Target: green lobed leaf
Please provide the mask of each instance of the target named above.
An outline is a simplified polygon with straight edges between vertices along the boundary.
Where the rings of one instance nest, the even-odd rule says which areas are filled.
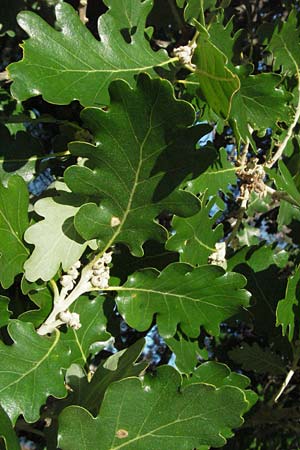
[[[113,79],[123,79],[132,85],[136,74],[146,72],[153,76],[157,76],[154,67],[159,66],[168,66],[170,59],[165,51],[153,52],[144,35],[144,31],[146,18],[152,7],[152,0],[105,0],[109,10],[100,17],[98,24],[100,42],[95,39],[88,29],[84,26],[75,10],[65,2],[60,3],[55,7],[57,23],[60,31],[55,30],[37,15],[31,12],[23,12],[18,15],[18,23],[30,37],[23,45],[24,51],[24,57],[22,61],[9,65],[9,72],[13,81],[12,92],[15,97],[22,101],[40,93],[46,101],[57,104],[67,104],[77,98],[84,106],[109,104],[108,86]]]
[[[239,60],[240,56],[239,52],[242,50],[239,47],[239,41],[242,39],[243,31],[242,29],[238,30],[234,35],[233,32],[233,17],[223,26],[224,17],[222,13],[221,15],[217,16],[215,21],[210,25],[209,32],[211,40],[218,49],[225,55],[226,55],[228,68],[234,71],[235,68],[234,63],[235,60]]]
[[[274,179],[277,189],[286,193],[289,195],[296,205],[300,207],[300,192],[299,192],[292,176],[289,170],[281,159],[278,163],[278,171],[271,169],[267,171],[270,177]]]
[[[179,390],[181,383],[180,375],[170,366],[159,367],[156,376],[146,375],[142,382],[136,378],[129,378],[113,384],[108,388],[98,416],[94,418],[85,409],[74,406],[65,409],[59,417],[59,447],[63,450],[81,450],[85,448],[92,450],[116,450],[124,447],[129,450],[156,449],[172,450],[176,449],[187,450],[202,445],[221,446],[227,443],[222,430],[238,427],[242,424],[241,416],[247,407],[244,395],[240,389],[228,386],[224,386],[219,389],[203,384],[193,384]]]
[[[0,405],[0,439],[2,438],[3,439],[5,444],[5,448],[8,450],[20,450],[20,447],[18,439],[13,429],[12,423],[11,422],[8,416]]]
[[[229,186],[237,184],[236,169],[228,159],[227,151],[222,147],[216,159],[216,152],[214,147],[210,146],[207,146],[199,150],[203,154],[203,158],[210,162],[208,169],[193,180],[188,181],[187,185],[187,189],[191,192],[197,195],[206,191],[208,195],[216,195],[220,189],[224,193],[229,191]]]
[[[194,383],[197,381],[210,384],[218,388],[222,386],[232,386],[240,388],[244,393],[249,404],[249,409],[256,403],[257,399],[257,394],[249,389],[245,389],[250,385],[250,379],[244,375],[231,371],[227,365],[213,361],[209,361],[203,363],[198,367],[194,371],[192,375],[187,379],[187,383]]]
[[[290,75],[298,71],[300,67],[300,52],[299,33],[296,9],[293,9],[285,21],[280,21],[277,26],[267,47],[273,54],[275,60],[274,63],[274,70],[278,70],[282,69],[283,72],[286,72]]]
[[[201,33],[197,43],[197,47],[194,53],[193,62],[196,66],[195,71],[192,75],[189,75],[184,83],[188,86],[189,84],[198,88],[200,97],[204,97],[211,109],[222,118],[227,119],[230,115],[232,100],[235,93],[240,89],[240,82],[238,76],[227,67],[227,59],[223,52],[216,47],[207,34]]]
[[[245,283],[245,278],[235,273],[225,273],[220,267],[209,265],[194,268],[190,265],[183,263],[172,263],[161,272],[153,269],[147,269],[133,274],[123,286],[109,288],[118,292],[116,300],[119,312],[130,326],[140,331],[148,330],[155,314],[159,332],[163,337],[170,338],[176,333],[177,326],[180,325],[182,331],[189,337],[198,337],[201,325],[210,333],[215,335],[219,334],[219,324],[227,318],[238,312],[241,306],[247,306],[249,301],[249,293],[242,289]]]
[[[125,243],[135,256],[143,256],[142,244],[147,240],[165,241],[168,233],[155,219],[161,211],[169,211],[185,217],[196,213],[200,206],[198,199],[190,193],[177,189],[181,182],[189,176],[196,176],[206,168],[199,152],[195,151],[195,143],[210,127],[201,125],[188,128],[194,121],[194,110],[187,102],[175,100],[172,86],[168,81],[150,80],[148,76],[140,76],[137,89],[133,91],[127,84],[121,81],[114,82],[110,87],[111,105],[107,112],[97,108],[88,108],[83,111],[82,118],[95,136],[97,145],[82,143],[70,143],[70,150],[73,155],[86,158],[84,166],[71,166],[65,172],[65,181],[74,193],[90,195],[93,202],[98,199],[100,206],[95,203],[87,203],[80,208],[75,217],[75,228],[86,239],[97,238],[102,248],[106,249],[114,243]],[[185,149],[185,159],[181,158],[183,145]]]
[[[293,220],[300,221],[300,208],[296,206],[293,205],[287,201],[281,199],[279,207],[279,211],[277,219],[278,226],[278,230],[281,231],[284,229],[284,225],[289,225]]]
[[[274,264],[281,269],[285,267],[288,261],[289,257],[289,253],[276,245],[267,245],[263,242],[258,245],[250,246],[246,246],[236,251],[234,255],[229,258],[227,264],[227,269],[232,270],[239,264],[247,264],[255,272],[259,272],[264,270]]]
[[[0,295],[0,328],[8,324],[10,316],[10,312],[8,309],[8,307],[10,300],[8,297]]]
[[[235,362],[241,365],[243,369],[249,371],[253,371],[260,374],[265,374],[282,375],[286,373],[285,363],[279,355],[273,352],[269,347],[263,348],[261,347],[255,342],[252,346],[246,343],[243,343],[243,346],[239,348],[238,347],[228,352],[230,358]]]
[[[23,271],[23,266],[29,254],[29,252],[23,241],[23,235],[28,226],[28,212],[29,196],[26,184],[21,177],[15,175],[9,179],[7,189],[0,183],[0,272],[0,281],[4,289],[13,284],[15,276]]]
[[[218,212],[210,217],[210,212],[216,201],[216,197],[213,197],[208,200],[206,193],[201,200],[201,210],[195,215],[191,217],[183,219],[176,216],[175,215],[172,221],[172,234],[166,244],[167,249],[179,252],[181,262],[186,262],[193,265],[200,265],[208,263],[208,258],[215,250],[215,244],[220,241],[223,236],[223,225],[221,224],[215,226],[217,220],[222,212]]]
[[[291,95],[278,85],[281,80],[281,76],[271,73],[265,73],[257,75],[240,76],[241,85],[239,92],[236,93],[232,101],[232,109],[230,115],[230,119],[242,140],[246,141],[248,137],[251,140],[251,134],[249,130],[249,125],[255,130],[262,132],[269,128],[276,128],[278,122],[282,121],[288,123],[291,116],[291,111],[288,102],[291,98]]]
[[[288,335],[289,342],[293,340],[295,327],[295,320],[296,308],[299,304],[298,300],[299,296],[300,265],[298,267],[293,275],[289,277],[285,294],[285,298],[279,301],[277,305],[276,314],[276,327],[281,325],[282,329],[282,335]]]
[[[43,198],[35,203],[34,208],[35,212],[45,218],[34,224],[27,229],[24,237],[27,242],[36,246],[24,266],[26,279],[32,282],[41,279],[45,281],[50,280],[57,272],[61,264],[64,271],[68,270],[81,256],[88,245],[92,245],[92,242],[85,242],[78,234],[74,227],[73,217],[87,198],[82,196],[71,194],[65,184],[60,182],[55,183],[56,191],[53,196]]]
[[[40,416],[40,407],[45,403],[48,396],[51,395],[58,398],[63,398],[66,394],[66,389],[64,383],[63,368],[67,368],[70,364],[70,357],[68,349],[60,341],[60,336],[58,330],[53,337],[43,337],[38,335],[34,329],[32,324],[14,320],[9,323],[8,330],[10,336],[14,342],[12,345],[6,345],[0,342],[0,403],[14,424],[20,414],[22,414],[27,422],[34,422],[38,420]]]
[[[175,363],[176,368],[182,373],[188,374],[194,371],[195,368],[199,362],[199,359],[208,359],[208,353],[206,349],[201,349],[199,346],[198,340],[193,340],[186,338],[178,331],[174,337],[165,339],[165,342],[175,355],[176,356]]]
[[[37,308],[30,309],[18,316],[18,319],[27,322],[31,322],[36,329],[42,324],[50,313],[52,309],[53,303],[53,293],[49,285],[49,284],[43,282],[29,283],[23,275],[21,283],[21,287],[23,295],[27,295],[32,302]]]
[[[61,336],[62,342],[70,349],[71,353],[72,362],[80,364],[84,366],[87,362],[91,345],[99,341],[107,341],[111,335],[106,330],[106,319],[103,305],[105,298],[99,295],[94,298],[91,298],[87,295],[82,295],[73,303],[69,309],[72,312],[79,314],[81,326],[78,330],[72,328],[68,328],[67,332]]]

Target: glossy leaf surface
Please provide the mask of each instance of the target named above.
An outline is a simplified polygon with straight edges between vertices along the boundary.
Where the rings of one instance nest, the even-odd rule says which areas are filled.
[[[249,403],[249,408],[255,404],[257,400],[257,396],[254,392],[249,389],[245,389],[250,385],[250,379],[244,375],[231,371],[227,365],[219,363],[213,361],[209,361],[202,364],[193,372],[192,376],[188,379],[188,383],[195,383],[196,379],[201,382],[211,384],[216,387],[227,386],[234,386],[239,388],[243,390],[247,399]]]
[[[58,398],[62,398],[66,395],[66,391],[64,383],[63,368],[67,368],[70,363],[69,351],[60,341],[58,332],[51,338],[39,336],[35,331],[32,324],[18,321],[13,321],[9,324],[8,331],[14,342],[13,345],[6,345],[0,342],[0,401],[2,406],[14,424],[19,415],[22,414],[27,422],[34,422],[39,419],[40,407],[45,403],[48,396],[51,395]]]
[[[172,263],[161,272],[150,269],[138,272],[129,277],[125,285],[115,289],[118,291],[117,302],[118,309],[129,325],[141,331],[148,329],[152,322],[154,314],[156,314],[156,320],[160,334],[167,338],[174,335],[179,324],[187,336],[198,337],[200,326],[204,326],[209,333],[218,335],[220,322],[237,312],[241,306],[247,306],[249,299],[249,294],[242,289],[246,281],[238,274],[225,272],[217,266],[207,265],[196,268],[184,263]]]
[[[93,418],[85,409],[75,406],[66,408],[62,413],[59,419],[60,424],[59,433],[59,447],[63,450],[82,450],[84,446],[90,450],[116,450],[122,448],[133,450],[152,449],[162,448],[166,450],[177,448],[181,450],[186,450],[203,445],[221,446],[225,444],[226,440],[222,434],[223,430],[239,426],[242,422],[241,416],[247,407],[247,403],[241,389],[226,386],[216,390],[213,386],[195,384],[185,387],[179,392],[181,382],[179,374],[173,369],[169,367],[158,368],[158,376],[146,376],[142,383],[138,378],[128,378],[110,386],[105,397],[98,418]],[[74,442],[75,429],[77,438]]]
[[[21,62],[10,65],[9,71],[14,83],[12,90],[14,95],[20,100],[24,100],[35,95],[41,94],[46,101],[58,104],[67,104],[77,98],[84,106],[93,105],[109,104],[108,85],[114,79],[123,79],[133,84],[135,75],[141,72],[146,72],[155,76],[154,66],[168,66],[169,58],[164,51],[156,52],[152,51],[148,41],[144,37],[145,20],[152,6],[152,1],[121,0],[124,7],[120,7],[120,0],[105,0],[110,10],[99,19],[99,32],[100,42],[95,39],[90,32],[82,23],[75,10],[66,3],[59,3],[56,7],[56,14],[57,24],[61,31],[57,31],[50,26],[37,15],[31,12],[21,12],[18,17],[18,24],[31,36],[24,44],[24,57]],[[132,41],[128,44],[122,34],[126,29]]]
[[[168,81],[151,80],[146,76],[141,76],[138,81],[138,88],[133,91],[122,81],[113,83],[110,88],[112,105],[107,112],[97,108],[88,108],[82,112],[82,118],[95,136],[97,145],[78,143],[70,144],[71,154],[87,158],[84,167],[72,166],[65,171],[65,179],[71,190],[77,194],[91,195],[91,201],[100,200],[100,206],[91,202],[82,206],[75,217],[75,227],[84,239],[97,238],[104,250],[117,242],[125,243],[134,255],[143,256],[142,244],[149,239],[164,241],[167,236],[166,230],[154,220],[161,211],[169,211],[181,216],[188,216],[196,213],[200,207],[198,199],[190,193],[177,189],[181,182],[187,175],[200,173],[204,170],[200,154],[194,150],[195,142],[210,127],[204,126],[182,129],[191,125],[194,119],[194,110],[186,102],[175,100],[171,85]],[[185,145],[186,158],[182,161],[182,145]]]

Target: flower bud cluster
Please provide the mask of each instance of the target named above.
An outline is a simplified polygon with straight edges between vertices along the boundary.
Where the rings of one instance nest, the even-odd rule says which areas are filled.
[[[90,280],[93,287],[99,288],[100,289],[104,289],[108,287],[108,283],[110,276],[110,269],[108,265],[112,260],[112,252],[107,252],[109,253],[104,253],[102,257],[100,258],[93,264],[92,269],[92,275]]]
[[[67,272],[67,274],[62,276],[60,280],[61,285],[62,285],[64,292],[66,293],[72,290],[74,286],[75,282],[75,280],[79,277],[79,273],[78,269],[79,269],[81,264],[80,261],[76,261]]]
[[[226,243],[224,242],[218,242],[220,243],[216,243],[215,248],[216,250],[209,256],[208,261],[209,264],[216,265],[221,267],[225,269],[227,268],[226,253]]]
[[[195,48],[197,47],[197,43],[192,43],[192,44],[175,48],[174,47],[173,54],[174,56],[178,57],[179,61],[182,65],[189,65],[195,68],[195,65],[191,62]]]
[[[80,317],[78,313],[72,313],[68,310],[69,311],[62,312],[60,313],[59,318],[65,323],[75,330],[77,330],[82,327],[81,326],[80,321]]]

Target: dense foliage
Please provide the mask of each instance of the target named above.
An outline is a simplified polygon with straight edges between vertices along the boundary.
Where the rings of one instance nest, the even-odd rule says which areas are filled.
[[[0,449],[7,450],[27,449],[70,450],[206,450],[210,448],[276,450],[296,450],[300,444],[299,373],[300,347],[299,312],[300,290],[300,142],[299,138],[300,92],[299,6],[297,1],[233,0],[69,0],[0,0],[0,179]]]

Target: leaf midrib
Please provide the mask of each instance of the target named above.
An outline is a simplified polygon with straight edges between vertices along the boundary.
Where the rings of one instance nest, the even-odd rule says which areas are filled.
[[[143,140],[140,144],[136,136],[135,137],[137,142],[140,146],[139,155],[139,162],[137,167],[133,184],[129,197],[127,205],[125,210],[120,224],[118,228],[114,234],[108,242],[101,253],[103,254],[110,248],[117,238],[122,231],[122,229],[131,210],[131,207],[137,187],[139,184],[139,179],[142,166],[143,162],[144,162],[143,157],[143,150],[149,136],[152,130],[152,118],[155,106],[159,98],[160,89],[158,89],[155,100],[152,105],[150,114],[149,119],[149,124],[147,132]],[[129,122],[134,134],[134,128],[131,121],[130,117],[128,116]],[[126,108],[123,109],[127,112]]]
[[[185,299],[194,302],[208,305],[208,306],[226,310],[232,305],[225,305],[225,306],[214,304],[216,303],[210,303],[202,299],[190,297],[186,295],[182,295],[171,292],[163,292],[158,290],[142,288],[138,288],[134,287],[132,288],[121,286],[110,286],[107,288],[103,289],[103,291],[131,291],[136,292],[136,291],[145,293],[150,294],[157,294],[163,296],[169,296],[179,298],[180,300]],[[203,298],[215,297],[213,298],[219,297],[224,298],[224,293],[220,294],[214,294],[212,295],[207,295]]]

